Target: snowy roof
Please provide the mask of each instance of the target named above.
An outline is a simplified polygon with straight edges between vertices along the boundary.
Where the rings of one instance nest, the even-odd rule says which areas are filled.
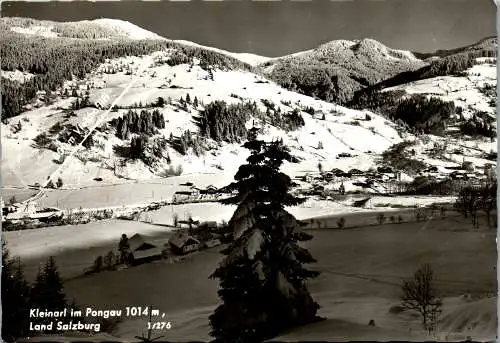
[[[195,238],[191,236],[187,235],[177,235],[173,237],[169,240],[169,244],[173,245],[178,248],[181,248],[189,244],[199,244],[200,242]]]
[[[144,237],[139,234],[135,234],[135,235],[131,237],[128,241],[129,245],[131,251],[134,252],[138,250],[143,250],[156,248],[156,246],[155,245],[148,242],[144,239]]]
[[[150,248],[150,249],[134,251],[132,254],[132,255],[135,261],[136,260],[151,257],[160,256],[162,253],[162,249],[160,248],[154,247],[156,248]]]

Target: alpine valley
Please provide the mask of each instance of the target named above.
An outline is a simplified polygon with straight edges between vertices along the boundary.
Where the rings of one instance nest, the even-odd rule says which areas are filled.
[[[232,217],[236,206],[219,204],[220,190],[230,182],[250,153],[242,145],[253,132],[261,140],[281,139],[297,160],[283,165],[282,170],[296,182],[293,193],[308,198],[304,203],[288,210],[298,219],[305,221],[314,239],[304,243],[319,262],[313,266],[323,274],[311,283],[311,293],[321,306],[319,314],[327,319],[282,335],[277,340],[412,340],[435,339],[420,327],[420,317],[398,308],[400,278],[411,276],[425,258],[432,263],[444,306],[436,332],[441,340],[490,340],[496,335],[496,256],[495,239],[496,211],[480,215],[477,229],[454,206],[464,186],[483,186],[496,179],[497,143],[496,103],[497,37],[489,37],[468,46],[428,53],[395,50],[373,39],[329,41],[313,49],[276,58],[226,51],[186,41],[171,40],[121,20],[107,19],[63,23],[23,18],[0,18],[2,117],[2,199],[4,236],[11,254],[22,258],[27,280],[35,280],[40,261],[54,255],[68,295],[84,307],[154,306],[164,312],[173,328],[160,334],[170,341],[209,340],[208,317],[218,302],[216,282],[207,278],[221,258],[218,246],[129,268],[82,275],[85,268],[117,246],[121,234],[138,235],[159,248],[181,226],[191,229],[194,223],[222,225]],[[91,335],[97,340],[113,339],[134,340],[145,327],[146,318],[125,317]]]

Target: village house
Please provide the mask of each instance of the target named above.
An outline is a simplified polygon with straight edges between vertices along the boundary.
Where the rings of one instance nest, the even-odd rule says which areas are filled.
[[[173,253],[180,255],[186,254],[190,252],[198,250],[200,247],[200,241],[193,237],[189,235],[181,234],[177,234],[169,240],[169,244]]]
[[[191,200],[194,197],[196,197],[191,190],[187,191],[176,191],[173,196],[173,201],[174,203]]]
[[[308,183],[313,181],[313,176],[309,173],[305,174],[303,177],[302,175],[302,179],[301,177],[302,181],[307,182],[308,182]]]
[[[331,181],[332,180],[334,176],[333,173],[329,172],[327,172],[323,174],[323,176],[324,180],[329,181]]]
[[[191,197],[199,197],[200,195],[200,191],[201,191],[198,187],[194,186],[192,186],[190,187]]]
[[[200,194],[205,195],[209,195],[216,194],[218,190],[215,186],[211,185],[208,185],[204,190],[200,190]]]
[[[129,244],[132,262],[133,264],[137,264],[153,260],[161,259],[162,255],[162,248],[157,246],[152,243],[147,241],[144,237],[139,234],[136,234],[128,240],[128,244]]]

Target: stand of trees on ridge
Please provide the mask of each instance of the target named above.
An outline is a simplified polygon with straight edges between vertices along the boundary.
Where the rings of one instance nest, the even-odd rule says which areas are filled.
[[[158,129],[165,129],[165,119],[163,114],[157,109],[155,109],[151,112],[143,109],[140,113],[134,110],[130,110],[122,116],[114,119],[109,122],[111,126],[116,129],[116,137],[123,140],[128,139],[131,133],[134,134],[144,134],[150,136],[155,134]]]

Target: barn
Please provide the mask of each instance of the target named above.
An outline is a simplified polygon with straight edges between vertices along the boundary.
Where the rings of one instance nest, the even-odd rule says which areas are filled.
[[[160,259],[162,255],[162,248],[155,245],[147,241],[144,237],[139,234],[134,234],[128,241],[130,249],[132,260],[134,264],[137,264],[153,260]]]
[[[200,241],[193,237],[189,235],[178,234],[170,239],[169,242],[172,252],[181,255],[186,254],[190,252],[198,250],[200,246]]]

